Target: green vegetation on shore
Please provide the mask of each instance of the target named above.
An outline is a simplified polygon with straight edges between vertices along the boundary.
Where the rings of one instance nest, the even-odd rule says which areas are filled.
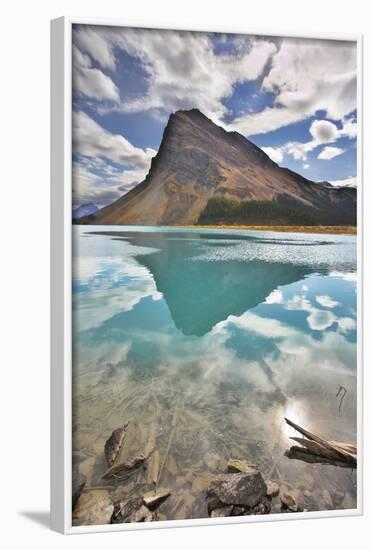
[[[356,223],[354,214],[343,209],[338,208],[334,210],[326,209],[319,209],[282,202],[276,201],[236,201],[220,197],[213,197],[209,199],[205,208],[199,217],[195,225],[234,225],[238,224],[252,226],[252,225],[289,226],[312,226],[325,225],[330,226],[341,225],[345,226],[345,220],[352,226]]]

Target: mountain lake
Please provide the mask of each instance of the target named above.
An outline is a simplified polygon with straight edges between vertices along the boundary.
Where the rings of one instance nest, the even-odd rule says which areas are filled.
[[[322,463],[308,462],[287,456],[295,431],[285,424],[284,417],[331,440],[356,443],[356,355],[356,236],[249,231],[123,226],[73,226],[73,397],[72,434],[73,466],[87,477],[85,490],[115,500],[140,495],[156,486],[169,489],[171,495],[158,509],[156,520],[208,518],[205,492],[214,474],[225,472],[228,459],[243,459],[255,464],[265,477],[288,489],[300,492],[306,511],[356,508],[356,470]],[[150,458],[127,479],[101,480],[107,466],[104,454],[105,443],[112,431],[129,421],[129,427],[121,452],[121,460],[131,460],[142,452]],[[280,498],[272,500],[272,513],[282,512]],[[84,523],[81,515],[74,513],[73,525]],[[338,390],[340,385],[347,390],[342,401]]]

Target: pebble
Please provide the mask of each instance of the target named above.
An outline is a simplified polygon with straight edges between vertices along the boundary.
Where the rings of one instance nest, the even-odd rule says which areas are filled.
[[[267,491],[266,495],[272,498],[275,497],[279,494],[279,490],[280,490],[279,486],[277,483],[270,480],[266,480]]]

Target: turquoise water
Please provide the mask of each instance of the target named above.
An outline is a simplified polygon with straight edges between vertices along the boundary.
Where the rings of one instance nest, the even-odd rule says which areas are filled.
[[[351,236],[303,234],[271,232],[132,227],[73,226],[73,461],[88,478],[87,488],[106,488],[111,498],[140,494],[151,487],[154,462],[159,461],[158,485],[169,487],[173,494],[160,508],[158,519],[206,517],[205,490],[213,473],[224,471],[228,458],[243,458],[256,463],[264,475],[291,489],[309,492],[305,507],[314,510],[355,507],[356,474],[348,469],[290,459],[284,454],[291,444],[288,437],[295,434],[284,425],[285,416],[315,432],[321,432],[331,440],[356,442],[356,238]],[[100,478],[105,468],[103,446],[110,432],[130,420],[130,430],[122,452],[124,460],[146,450],[152,451],[147,470],[140,470],[126,481],[103,482]],[[341,407],[337,391],[339,384],[348,389]],[[274,501],[274,511],[279,511],[279,503]]]

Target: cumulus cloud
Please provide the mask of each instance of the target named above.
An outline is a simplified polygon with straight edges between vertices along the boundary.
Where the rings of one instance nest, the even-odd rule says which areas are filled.
[[[75,206],[87,202],[92,202],[98,206],[103,206],[114,201],[144,179],[149,170],[151,159],[157,152],[150,148],[143,149],[135,147],[122,135],[110,133],[99,125],[84,112],[75,112],[73,118],[73,141],[74,153],[78,158],[73,165],[73,202]]]
[[[279,164],[283,161],[283,152],[281,148],[267,147],[262,147],[262,150],[275,162]]]
[[[324,110],[329,118],[339,121],[356,109],[356,48],[354,43],[297,39],[283,39],[280,48],[272,57],[271,70],[263,80],[262,90],[274,94],[274,106],[266,108],[262,111],[237,117],[232,124],[235,128],[246,136],[269,132],[315,115],[317,111]]]
[[[79,159],[73,163],[72,175],[73,187],[73,203],[74,207],[91,202],[100,207],[104,206],[116,200],[126,193],[136,185],[145,179],[148,171],[147,167],[129,169],[118,166],[114,167],[103,159],[99,164],[93,159],[85,157],[79,157]]]
[[[329,311],[322,310],[318,310],[314,309],[307,318],[308,326],[313,330],[324,330],[332,326],[337,319],[333,313]]]
[[[196,107],[217,122],[228,112],[221,99],[229,96],[233,93],[233,84],[258,79],[269,58],[275,50],[275,46],[271,43],[263,40],[253,41],[246,39],[239,42],[237,55],[215,55],[210,39],[205,34],[138,30],[131,30],[120,35],[119,44],[132,55],[140,58],[150,76],[150,84],[146,95],[122,105],[122,109],[128,111],[139,111],[157,108],[164,108],[169,111]]]
[[[148,168],[151,159],[157,152],[150,148],[144,150],[134,146],[123,136],[119,134],[112,134],[103,128],[85,113],[81,112],[75,112],[73,116],[73,144],[75,153],[90,157],[97,157],[106,158],[117,163],[133,165],[137,167],[144,167]]]
[[[346,317],[343,317],[338,320],[339,327],[341,332],[347,332],[351,330],[355,330],[356,328],[356,323],[355,319]]]
[[[88,26],[78,26],[73,33],[73,40],[80,50],[88,54],[103,68],[114,70],[116,65],[115,62],[115,58],[112,44],[101,35],[100,31],[100,27],[93,28]]]
[[[330,160],[344,153],[345,151],[346,150],[338,147],[328,146],[321,151],[317,158],[323,160]]]
[[[115,200],[120,197],[119,185],[109,181],[109,179],[96,174],[79,162],[74,162],[72,168],[72,179],[73,183],[72,196],[73,207],[92,202],[99,207],[103,206]]]
[[[99,101],[110,100],[108,101],[118,102],[120,98],[119,90],[110,77],[106,75],[99,69],[92,67],[92,62],[88,55],[84,54],[75,46],[73,46],[73,58],[72,81],[73,89],[78,93],[88,97],[93,98]]]
[[[338,129],[336,125],[331,122],[327,120],[314,120],[311,125],[309,131],[312,136],[317,144],[328,143],[335,141],[338,135]]]
[[[352,363],[355,351],[354,345],[348,342],[338,333],[326,332],[321,340],[315,338],[281,321],[256,315],[251,312],[246,312],[241,317],[230,316],[224,321],[215,326],[214,332],[228,335],[229,326],[232,325],[242,330],[256,334],[265,338],[273,340],[276,348],[286,356],[280,356],[280,364],[276,369],[274,363],[276,354],[267,355],[264,360],[275,370],[283,383],[283,373],[286,368],[292,369],[290,362],[292,355],[297,369],[299,366],[299,362],[303,357],[304,376],[308,370],[308,365],[322,365],[322,377],[327,370],[346,372],[348,364]],[[324,330],[333,324],[333,313],[325,311],[323,315],[312,316],[311,322],[313,330]]]
[[[281,290],[277,289],[275,289],[266,297],[265,302],[265,303],[270,304],[279,304],[283,302],[283,294]]]
[[[357,122],[355,118],[344,119],[342,129],[340,133],[341,136],[344,136],[353,139],[357,137],[357,131],[358,127],[357,126]]]
[[[355,322],[353,325],[353,319],[345,318],[338,318],[334,313],[328,310],[339,305],[337,301],[333,300],[330,296],[326,295],[316,296],[315,299],[321,306],[328,308],[327,310],[323,309],[319,309],[311,304],[304,294],[300,295],[295,295],[286,303],[286,309],[291,310],[305,311],[308,314],[306,319],[309,326],[312,330],[319,331],[323,331],[335,324],[337,324],[340,332],[346,332],[355,328]]]
[[[352,283],[356,283],[358,279],[358,277],[356,272],[346,272],[334,270],[329,273],[329,276],[340,278],[344,280]]]
[[[316,296],[316,301],[321,305],[324,307],[331,308],[333,308],[339,305],[339,302],[336,301],[331,298],[330,296],[326,295],[322,295],[320,296]]]
[[[325,111],[329,119],[342,120],[356,108],[356,48],[354,43],[319,40],[256,38],[241,35],[231,39],[234,46],[233,51],[215,55],[210,33],[201,33],[144,29],[79,26],[74,30],[73,39],[77,68],[75,81],[77,90],[89,96],[113,101],[115,105],[100,107],[101,111],[112,109],[134,112],[146,110],[157,113],[160,108],[169,111],[196,107],[220,124],[224,123],[223,118],[229,111],[222,100],[232,95],[236,84],[254,80],[264,76],[261,90],[274,95],[274,105],[259,112],[243,113],[226,126],[241,132],[247,136],[271,131],[314,115],[320,110]],[[133,99],[122,101],[118,96],[118,89],[110,78],[92,66],[91,59],[103,69],[113,70],[117,68],[115,56],[115,50],[123,50],[138,60],[142,68],[148,76],[148,89]],[[345,128],[345,135],[356,137],[356,122],[349,120]],[[327,129],[319,127],[319,133]],[[327,122],[328,130],[332,122]]]
[[[341,180],[333,180],[328,183],[330,183],[336,187],[347,187],[356,188],[357,186],[357,178],[355,177],[351,177]]]
[[[343,137],[347,137],[352,140],[355,137],[356,123],[354,119],[345,119],[340,129],[333,123],[324,119],[317,119],[312,121],[308,131],[313,138],[306,142],[289,142],[277,147],[264,147],[263,150],[269,155],[271,159],[278,163],[283,161],[284,155],[290,155],[296,160],[301,160],[304,162],[303,167],[305,169],[309,168],[309,164],[306,162],[308,153],[325,144],[334,142]],[[327,146],[321,152],[318,157],[319,159],[328,160],[343,153],[345,150],[337,147]]]
[[[159,109],[164,109],[168,112],[196,107],[214,120],[221,123],[223,116],[229,112],[221,100],[232,95],[236,83],[257,79],[262,73],[265,66],[278,47],[273,41],[264,39],[255,39],[245,36],[237,36],[234,40],[234,52],[215,55],[210,35],[203,33],[127,28],[115,28],[97,27],[93,29],[89,27],[78,27],[74,35],[74,41],[76,45],[103,67],[115,68],[115,49],[123,50],[138,60],[148,77],[148,90],[136,98],[119,102],[114,105],[99,108],[101,112],[114,109],[126,112],[150,111],[155,113]]]

